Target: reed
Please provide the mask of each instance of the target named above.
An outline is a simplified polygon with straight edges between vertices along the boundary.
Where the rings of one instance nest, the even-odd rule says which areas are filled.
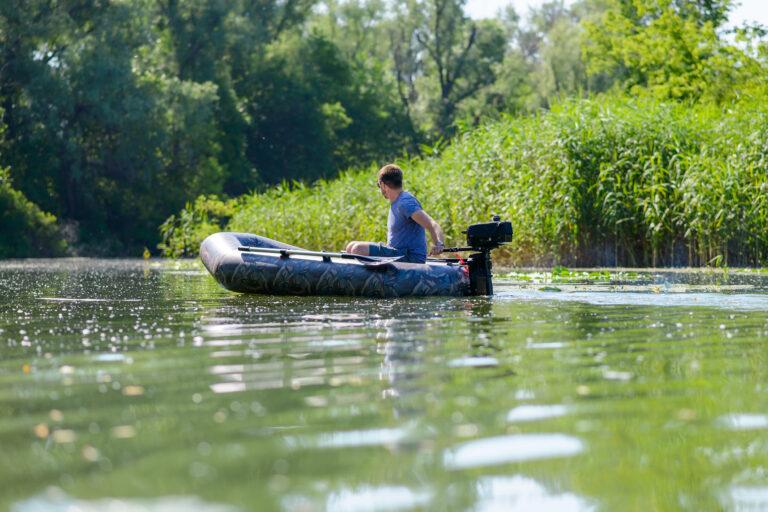
[[[461,133],[445,148],[424,148],[426,156],[401,159],[408,189],[420,198],[426,210],[444,226],[449,244],[462,243],[461,231],[470,223],[487,220],[494,213],[514,222],[515,239],[502,253],[512,263],[531,265],[632,266],[765,265],[768,258],[768,122],[768,105],[758,97],[723,106],[658,102],[652,99],[605,96],[598,98],[566,101],[547,112],[525,117],[510,117]],[[306,248],[341,249],[348,240],[385,240],[387,204],[375,187],[376,166],[343,172],[336,179],[319,181],[311,186],[295,182],[241,198],[226,229],[258,233]]]

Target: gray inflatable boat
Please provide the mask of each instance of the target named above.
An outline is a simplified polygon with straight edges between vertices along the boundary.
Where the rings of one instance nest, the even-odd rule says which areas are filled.
[[[446,249],[451,252],[466,250],[481,251],[464,259],[430,259],[424,264],[398,262],[398,258],[380,258],[339,253],[310,251],[253,234],[228,232],[215,233],[206,238],[201,245],[200,256],[206,268],[223,287],[234,292],[280,295],[336,295],[369,297],[446,296],[484,295],[492,294],[490,250],[511,239],[512,231],[509,222],[500,222],[495,218],[494,223],[473,225],[467,230],[468,242],[476,226],[495,226],[496,234],[481,240],[474,238],[471,247]]]

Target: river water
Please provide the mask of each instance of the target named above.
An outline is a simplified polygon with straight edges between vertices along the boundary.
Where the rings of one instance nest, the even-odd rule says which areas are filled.
[[[386,300],[242,296],[222,290],[197,262],[158,262],[73,259],[0,262],[0,509],[21,512],[44,510],[364,511],[369,510],[585,511],[590,510],[763,510],[768,508],[768,296],[765,278],[754,274],[646,273],[625,283],[615,276],[597,283],[541,284],[526,278],[498,279],[494,298],[441,298]]]

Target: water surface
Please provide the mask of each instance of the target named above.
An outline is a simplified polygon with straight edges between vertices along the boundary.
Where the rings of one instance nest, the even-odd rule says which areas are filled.
[[[636,282],[542,285],[498,279],[494,298],[440,298],[387,300],[242,296],[223,291],[197,263],[89,260],[4,262],[0,269],[0,509],[26,512],[34,510],[482,510],[759,510],[768,508],[768,300],[764,279],[754,275],[656,274]]]

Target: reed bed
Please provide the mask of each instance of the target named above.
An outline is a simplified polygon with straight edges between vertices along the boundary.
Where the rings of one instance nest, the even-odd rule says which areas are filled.
[[[606,96],[601,98],[568,101],[535,116],[506,118],[462,133],[442,150],[424,148],[426,156],[401,159],[407,189],[419,197],[426,210],[445,228],[448,244],[462,244],[462,231],[470,223],[488,220],[493,213],[513,221],[515,238],[503,253],[510,263],[532,265],[633,266],[765,265],[768,252],[768,108],[763,101],[745,99],[727,106],[695,105]],[[309,184],[288,184],[241,198],[225,229],[253,232],[308,248],[339,250],[350,240],[385,240],[387,204],[375,187],[376,166],[343,172],[337,178]],[[203,219],[167,237],[167,247],[183,246],[190,253],[207,233],[218,228],[202,210],[186,217]]]

